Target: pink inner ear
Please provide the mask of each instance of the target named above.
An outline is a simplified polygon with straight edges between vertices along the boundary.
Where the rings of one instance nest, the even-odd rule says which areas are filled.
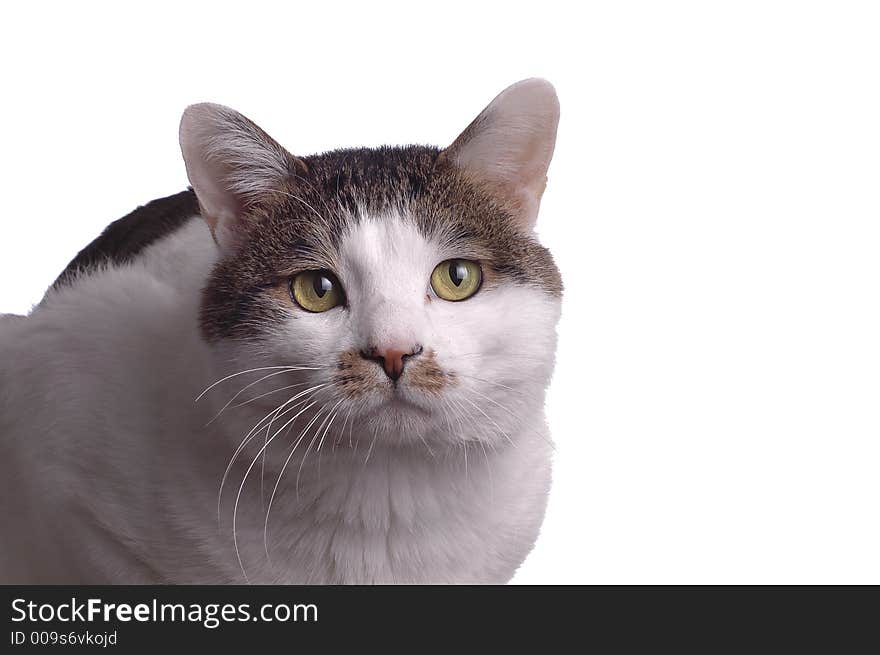
[[[233,223],[243,210],[243,204],[237,196],[225,187],[224,182],[230,172],[218,162],[211,162],[203,157],[199,157],[186,161],[188,176],[198,198],[202,213],[212,230],[216,229],[219,225]]]
[[[254,123],[234,110],[218,105],[204,103],[188,107],[182,118],[180,128],[180,143],[189,179],[198,198],[203,214],[219,244],[224,247],[232,244],[243,231],[240,222],[246,208],[268,192],[279,187],[288,175],[294,158]]]
[[[523,226],[530,229],[534,226],[541,197],[546,186],[547,172],[553,154],[559,117],[559,105],[553,86],[541,79],[529,79],[515,84],[499,94],[446,151],[452,160],[476,179],[485,183],[515,209]]]

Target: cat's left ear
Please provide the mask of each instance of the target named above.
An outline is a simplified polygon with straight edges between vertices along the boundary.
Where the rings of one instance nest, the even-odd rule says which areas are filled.
[[[244,236],[248,213],[271,193],[280,189],[304,164],[284,149],[257,125],[239,113],[222,105],[204,103],[188,106],[182,117],[180,127],[180,143],[188,176],[200,204],[202,215],[208,223],[220,247],[229,248]]]
[[[540,200],[547,182],[547,172],[554,150],[559,119],[559,103],[553,86],[544,79],[532,78],[516,83],[500,93],[441,155],[463,169],[467,175],[482,183],[511,209],[522,228],[532,230],[537,217]]]

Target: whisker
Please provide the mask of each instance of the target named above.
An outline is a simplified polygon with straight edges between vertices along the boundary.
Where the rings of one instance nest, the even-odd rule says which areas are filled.
[[[379,428],[378,422],[374,430],[373,438],[369,447],[367,455],[365,459],[364,464],[365,466],[369,460],[375,444],[377,440]]]
[[[486,400],[494,404],[506,412],[522,427],[523,423],[522,417],[512,411],[512,410],[496,401],[490,397],[472,389],[470,391],[480,396]],[[539,435],[548,443],[555,452],[555,446],[551,440],[545,435]],[[537,435],[539,434],[533,430],[527,429],[527,432]]]
[[[461,398],[470,404],[478,411],[498,429],[500,433],[504,436],[513,447],[517,447],[515,443],[511,437],[505,431],[501,429],[499,425],[490,417],[477,405],[467,398]]]
[[[242,451],[258,432],[265,421],[271,417],[269,425],[277,418],[292,411],[297,407],[306,402],[308,402],[308,398],[284,410],[284,408],[303,396],[316,391],[327,385],[325,383],[300,392],[280,405],[275,410],[271,411],[254,425],[239,445],[239,446],[233,454],[221,480],[220,489],[218,493],[218,522],[221,515],[221,505],[223,488],[234,463],[237,458]]]
[[[331,409],[316,430],[311,440],[307,446],[299,467],[297,472],[297,476],[295,482],[295,492],[297,500],[299,499],[299,486],[301,474],[308,454],[318,435],[330,416],[330,414],[333,410]]]
[[[315,415],[302,431],[296,440],[282,467],[271,494],[267,508],[264,524],[264,549],[268,560],[270,557],[268,549],[268,526],[272,505],[285,471],[297,449],[311,427],[321,415],[321,413],[326,405],[322,405]]]
[[[237,372],[220,379],[209,386],[197,396],[194,402],[198,402],[206,393],[221,383],[238,376],[259,371],[284,369],[292,371],[297,370],[321,370],[320,368],[312,367],[286,366],[269,366],[267,367],[260,367]]]
[[[466,443],[462,442],[462,450],[464,461],[465,481],[467,482],[469,478],[468,475],[468,465],[467,452],[468,448]]]
[[[507,390],[524,397],[528,395],[512,387],[490,380],[462,373],[456,371],[455,374],[457,376],[475,380],[487,384]]]
[[[338,445],[344,436],[345,430],[346,425],[351,417],[354,406],[353,402],[349,407],[348,411],[340,429],[339,435],[334,441],[332,449],[334,453]]]
[[[435,455],[433,450],[430,447],[430,446],[421,433],[418,434],[419,438],[427,450],[429,454],[432,459],[435,459]]]
[[[458,359],[484,357],[482,358],[501,357],[507,361],[511,360],[530,361],[538,363],[546,363],[546,360],[540,357],[528,355],[524,355],[519,353],[479,352],[473,352],[469,353],[454,353],[449,355],[448,359],[452,361]]]
[[[238,490],[233,510],[232,525],[234,546],[237,559],[246,582],[250,584],[248,577],[244,568],[237,539],[237,512],[242,492],[247,480],[249,474],[260,457],[262,453],[287,424],[286,424],[268,440],[254,458],[246,471]],[[288,423],[291,423],[300,415],[318,402],[314,401],[298,412]]]
[[[232,456],[221,479],[220,487],[218,492],[217,511],[218,525],[221,521],[221,512],[222,494],[225,483],[235,461],[240,453],[249,441],[252,435],[259,427],[265,421],[272,415],[280,411],[284,405],[284,402],[277,407],[269,412],[257,422],[245,436],[237,447]]]
[[[262,453],[261,462],[260,492],[261,504],[261,509],[264,503],[265,479],[265,466],[268,447],[269,437],[274,421],[282,415],[288,413],[286,410],[283,414],[275,416],[270,420],[266,429],[264,441],[264,448]],[[303,402],[307,402],[314,394],[322,388],[327,386],[328,382],[317,387],[313,387],[296,395],[299,396],[312,390],[314,392],[307,396]],[[289,409],[292,410],[303,403],[298,403]],[[288,422],[292,428],[292,423]],[[285,428],[282,425],[282,430]]]
[[[276,192],[282,195],[290,197],[300,202],[313,212],[318,219],[323,222],[326,220],[324,216],[319,213],[313,206],[300,197],[294,194],[280,190],[276,190]]]
[[[302,382],[299,383],[288,385],[266,392],[242,402],[236,404],[232,406],[232,409],[236,409],[247,405],[265,397],[277,393],[290,389],[304,386],[311,383],[309,382]]]
[[[236,399],[249,389],[263,381],[276,376],[292,372],[289,370],[281,370],[266,375],[253,382],[250,383],[244,387],[233,396],[217,413],[207,424],[208,425],[212,424]]]
[[[352,444],[353,438],[353,431],[354,421],[353,419],[349,425],[349,448],[351,448],[356,452],[357,446]],[[362,398],[358,406],[359,410],[363,409],[365,402]]]
[[[488,474],[490,489],[490,504],[494,504],[495,496],[495,490],[490,461],[484,444],[482,439],[477,439],[478,442],[483,453],[486,464],[487,476]]]
[[[320,452],[322,446],[325,438],[330,428],[338,413],[334,413],[323,433],[322,437],[317,447],[316,452]],[[340,399],[334,407],[329,411],[333,412],[342,403],[344,399]]]
[[[466,432],[463,420],[469,419],[470,415],[464,406],[452,397],[448,397],[447,402],[452,410],[458,424],[461,438],[463,438]]]

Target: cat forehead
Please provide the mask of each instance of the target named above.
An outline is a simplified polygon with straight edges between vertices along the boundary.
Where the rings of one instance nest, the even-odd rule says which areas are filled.
[[[456,240],[474,254],[481,250],[477,245],[497,240],[497,235],[486,234],[485,225],[503,219],[503,209],[487,195],[480,193],[454,170],[437,163],[438,149],[419,146],[335,151],[303,158],[304,168],[288,180],[285,187],[273,195],[263,214],[255,217],[249,246],[264,254],[272,250],[281,259],[296,258],[295,268],[337,268],[343,256],[351,263],[371,261],[378,264],[377,254],[412,262],[415,252],[426,254],[432,245],[436,250],[445,241]]]
[[[402,212],[388,212],[383,215],[365,215],[355,222],[350,223],[339,238],[338,253],[339,265],[357,274],[366,276],[375,275],[383,270],[393,269],[394,273],[422,268],[450,251],[449,245],[444,245],[440,232],[428,235],[411,216],[407,216]]]
[[[398,298],[419,298],[425,294],[428,276],[442,257],[442,247],[423,233],[412,220],[398,214],[387,214],[382,216],[364,216],[341,235],[338,248],[337,272],[350,297],[361,299],[391,296]]]

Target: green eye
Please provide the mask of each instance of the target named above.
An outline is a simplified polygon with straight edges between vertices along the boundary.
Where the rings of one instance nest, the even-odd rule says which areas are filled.
[[[312,270],[296,274],[291,283],[291,293],[296,303],[305,310],[312,312],[323,312],[342,304],[344,298],[341,286],[333,274],[325,270]]]
[[[473,296],[480,288],[482,280],[482,272],[478,263],[469,260],[453,259],[442,262],[436,266],[431,276],[431,285],[434,291],[440,298],[450,301],[461,301]]]

